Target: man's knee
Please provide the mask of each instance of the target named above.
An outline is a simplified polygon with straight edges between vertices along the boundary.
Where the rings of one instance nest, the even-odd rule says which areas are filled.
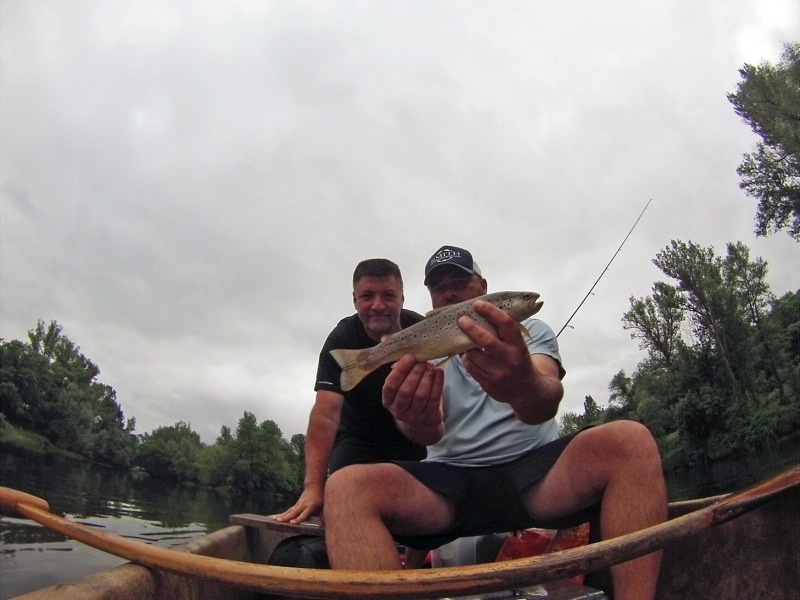
[[[601,426],[600,429],[607,429],[609,433],[620,443],[640,444],[647,446],[654,444],[654,439],[648,428],[639,422],[628,420],[620,420],[611,422]]]
[[[660,465],[660,456],[657,444],[651,432],[642,424],[634,421],[626,420],[620,420],[598,426],[585,432],[595,436],[596,448],[609,460],[616,458],[625,462],[632,460],[638,463],[642,461]]]
[[[325,486],[324,503],[326,507],[345,501],[351,505],[358,498],[374,497],[378,493],[386,489],[397,489],[388,483],[392,477],[396,466],[389,464],[377,463],[379,464],[356,464],[343,467],[330,475]]]
[[[341,494],[349,495],[351,491],[361,485],[365,477],[363,469],[366,465],[355,464],[340,468],[331,474],[328,478],[325,485],[325,499],[326,503]]]
[[[659,452],[657,444],[654,437],[648,428],[642,424],[634,421],[621,421],[621,426],[625,427],[627,437],[635,452],[641,456],[650,459],[659,457]]]

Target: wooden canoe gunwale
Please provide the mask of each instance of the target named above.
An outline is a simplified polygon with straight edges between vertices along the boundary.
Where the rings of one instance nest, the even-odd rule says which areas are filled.
[[[776,476],[689,513],[658,525],[617,538],[551,554],[497,563],[414,571],[334,571],[258,565],[192,555],[188,565],[185,561],[173,562],[176,555],[187,554],[147,545],[148,550],[159,551],[147,556],[137,555],[136,541],[124,540],[135,547],[113,551],[100,548],[137,563],[191,577],[209,579],[249,590],[312,598],[434,598],[445,596],[471,595],[527,586],[599,570],[664,547],[669,542],[729,521],[767,502],[785,490],[797,487],[800,482],[800,466],[796,465]],[[80,526],[31,506],[19,505],[17,509],[20,513],[64,534],[94,546]]]

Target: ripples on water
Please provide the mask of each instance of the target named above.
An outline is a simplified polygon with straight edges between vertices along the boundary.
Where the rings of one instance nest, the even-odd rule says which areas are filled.
[[[0,560],[0,597],[9,598],[26,592],[122,564],[127,561],[92,548],[26,520],[3,518],[0,527],[0,541],[3,545]],[[184,528],[173,529],[162,527],[159,523],[140,520],[132,516],[98,517],[82,518],[78,515],[66,513],[65,517],[85,525],[149,544],[167,547],[178,546],[205,532],[206,528],[200,524],[191,524]]]

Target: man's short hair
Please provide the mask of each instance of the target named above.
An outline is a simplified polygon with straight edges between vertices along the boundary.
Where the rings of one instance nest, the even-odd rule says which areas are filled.
[[[355,268],[353,276],[353,287],[354,291],[359,280],[364,277],[384,277],[393,276],[398,280],[401,292],[403,289],[403,282],[400,269],[397,264],[387,259],[381,258],[374,258],[361,261]]]

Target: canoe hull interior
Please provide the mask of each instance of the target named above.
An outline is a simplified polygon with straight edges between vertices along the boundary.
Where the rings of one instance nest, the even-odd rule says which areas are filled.
[[[658,600],[714,599],[725,600],[757,599],[762,600],[798,600],[800,596],[800,492],[796,486],[768,503],[731,521],[702,531],[691,537],[673,542],[665,548],[657,596]]]

